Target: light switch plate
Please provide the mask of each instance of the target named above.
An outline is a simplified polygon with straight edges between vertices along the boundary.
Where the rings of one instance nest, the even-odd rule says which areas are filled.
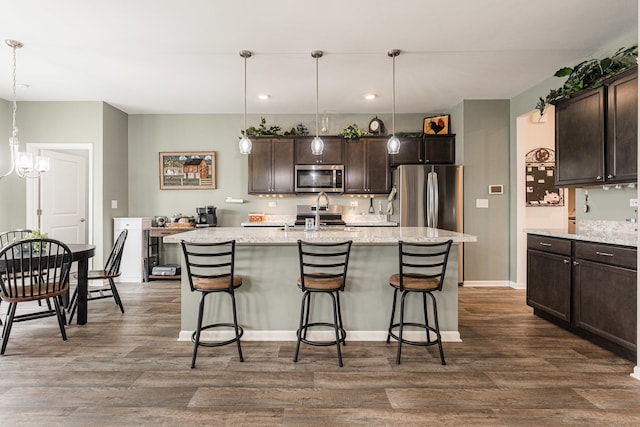
[[[277,202],[273,201],[270,201],[268,204],[269,207],[272,208],[278,207],[277,206]]]
[[[631,198],[630,201],[630,205],[628,206],[633,207],[638,207],[638,199],[636,198]]]
[[[111,200],[111,208],[113,209],[117,209],[118,207],[118,201],[116,200]]]
[[[489,206],[489,200],[487,199],[476,199],[476,208],[488,208]]]

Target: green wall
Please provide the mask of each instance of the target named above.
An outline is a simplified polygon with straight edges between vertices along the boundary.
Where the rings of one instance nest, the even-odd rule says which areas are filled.
[[[208,205],[216,206],[219,226],[237,226],[246,221],[249,212],[295,214],[295,205],[300,204],[310,204],[315,202],[315,196],[292,196],[280,198],[269,198],[247,195],[247,156],[239,154],[237,144],[243,120],[241,115],[221,114],[194,114],[190,115],[133,115],[129,117],[129,216],[171,216],[177,213],[194,216],[196,207]],[[160,190],[158,173],[159,153],[174,151],[215,151],[217,188],[213,190]],[[315,115],[264,115],[268,125],[279,125],[286,131],[301,121],[313,134]],[[356,115],[330,116],[330,134],[339,134],[344,126],[355,123],[366,128],[373,115]],[[424,114],[396,115],[396,131],[417,132],[422,128]],[[348,196],[331,196],[331,202],[348,206],[352,198]],[[248,115],[247,125],[258,125],[261,115]],[[223,201],[228,197],[245,199],[245,204],[228,204]],[[360,198],[357,212],[366,212],[369,202]],[[391,122],[390,117],[379,115],[388,127]],[[276,202],[276,207],[269,207],[269,202]]]

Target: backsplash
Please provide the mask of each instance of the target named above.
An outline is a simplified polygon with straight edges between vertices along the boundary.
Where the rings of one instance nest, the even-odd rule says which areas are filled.
[[[577,233],[581,234],[584,233],[591,234],[595,233],[612,234],[618,234],[637,233],[637,222],[604,220],[588,220],[582,219],[577,221]]]

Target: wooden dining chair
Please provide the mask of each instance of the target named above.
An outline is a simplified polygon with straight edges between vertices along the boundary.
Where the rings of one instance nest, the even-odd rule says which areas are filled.
[[[108,281],[107,285],[88,290],[87,301],[108,298],[113,298],[123,314],[124,308],[113,278],[120,276],[120,266],[126,240],[128,234],[128,230],[124,229],[117,238],[113,246],[105,265],[104,269],[100,270],[90,270],[87,277],[89,281],[96,280]],[[77,286],[70,302],[70,310],[69,323],[71,323],[78,304],[78,290]]]
[[[72,260],[71,250],[63,243],[57,240],[46,238],[33,238],[11,243],[0,249],[0,299],[9,304],[2,333],[2,344],[0,350],[0,355],[4,355],[12,328],[14,322],[31,320],[56,315],[63,340],[67,340],[65,329],[65,318],[61,307],[60,296],[69,290],[69,273]],[[55,307],[51,310],[16,315],[16,310],[18,303],[51,299]]]

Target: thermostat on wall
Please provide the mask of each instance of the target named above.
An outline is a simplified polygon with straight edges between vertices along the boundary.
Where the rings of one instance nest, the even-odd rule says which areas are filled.
[[[489,194],[503,194],[503,185],[489,185]]]

